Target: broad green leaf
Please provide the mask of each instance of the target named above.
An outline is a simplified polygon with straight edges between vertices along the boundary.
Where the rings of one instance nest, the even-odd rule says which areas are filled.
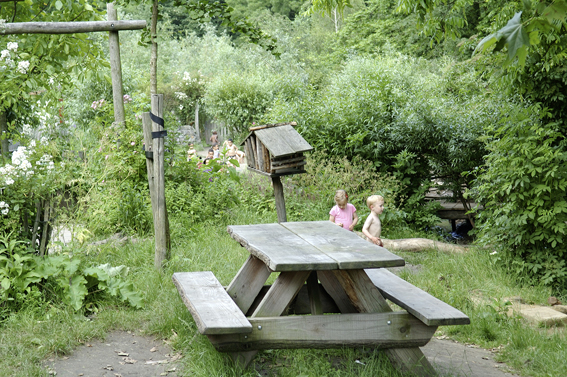
[[[566,19],[567,15],[567,2],[563,1],[555,1],[542,11],[542,16],[546,18],[551,22],[555,20],[562,21]]]
[[[11,285],[10,281],[6,276],[1,282],[1,286],[4,290],[8,290],[9,289]]]
[[[69,304],[77,311],[81,309],[83,302],[85,296],[87,295],[86,280],[83,276],[73,276],[70,280],[69,292],[69,296],[67,298]]]
[[[55,6],[57,10],[61,10],[61,9],[63,6],[62,2],[59,0],[57,0],[55,4]]]
[[[507,42],[508,50],[508,59],[511,60],[515,57],[517,52],[520,47],[530,45],[529,38],[524,27],[521,22],[521,18],[522,12],[517,12],[512,19],[508,21],[507,25],[501,29],[496,33],[498,36],[505,37]]]
[[[475,49],[473,53],[474,55],[478,50],[482,50],[482,52],[486,51],[490,46],[496,43],[498,39],[497,40],[496,34],[490,34],[481,40]]]

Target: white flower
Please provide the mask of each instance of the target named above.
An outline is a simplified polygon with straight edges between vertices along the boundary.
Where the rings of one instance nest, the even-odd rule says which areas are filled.
[[[28,69],[30,65],[29,61],[20,61],[18,64],[18,66],[17,71],[23,74],[26,74]]]
[[[11,178],[9,177],[8,176],[5,180],[6,185],[12,185],[14,182],[15,181]]]
[[[7,209],[5,209],[0,212],[4,215],[7,215],[9,212],[9,210]]]
[[[34,148],[36,146],[36,142],[35,140],[31,140],[30,145],[31,148]],[[25,125],[24,126],[25,128]]]
[[[10,57],[10,53],[9,50],[2,50],[0,53],[0,60],[4,60],[6,57]]]
[[[185,71],[184,73],[183,80],[186,81],[190,81],[191,79],[190,75],[189,73]]]
[[[8,50],[17,51],[18,47],[18,43],[16,42],[8,42],[7,47]]]
[[[51,86],[52,85],[54,84],[54,79],[52,78],[50,78],[48,82]]]
[[[175,96],[180,100],[186,100],[188,98],[187,94],[186,94],[182,92],[175,92]]]
[[[24,124],[22,129],[22,133],[26,135],[31,136],[33,132],[32,126],[28,124]]]
[[[40,144],[45,145],[48,143],[48,138],[44,136],[44,138],[43,136],[40,140]]]
[[[495,255],[499,253],[496,251],[494,251],[489,254],[491,255]]]

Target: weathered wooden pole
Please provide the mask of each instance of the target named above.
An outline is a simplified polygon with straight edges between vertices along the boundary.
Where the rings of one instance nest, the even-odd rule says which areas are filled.
[[[11,23],[5,23],[0,26],[0,35],[25,34],[66,34],[83,33],[126,30],[138,30],[146,27],[146,20],[126,20],[124,21],[89,21],[67,22],[33,22]]]
[[[163,120],[163,94],[155,94],[151,96],[152,122],[153,154],[154,178],[154,188],[156,200],[156,210],[154,214],[155,248],[155,269],[161,269],[163,262],[169,258],[168,224],[165,196],[164,156],[164,138],[165,134]]]
[[[152,123],[149,111],[142,114],[142,120],[145,150],[147,171],[148,179],[148,183],[150,195],[152,206],[152,215],[156,214],[156,207],[157,203],[155,193],[154,171],[153,156],[152,124]],[[155,219],[154,221],[154,227],[155,225]]]
[[[194,141],[199,141],[201,140],[199,126],[199,104],[198,100],[196,104],[195,115],[195,122],[196,140]]]
[[[151,46],[150,65],[150,94],[157,94],[157,63],[158,55],[157,32],[157,19],[159,15],[158,0],[154,0],[152,7],[152,15],[150,29]]]
[[[7,117],[6,112],[2,111],[0,111],[0,148],[2,159],[4,159],[8,158],[9,150],[8,132]]]
[[[109,31],[109,49],[113,94],[114,112],[115,122],[124,126],[125,122],[125,117],[123,95],[123,87],[121,65],[119,37],[119,31]],[[117,11],[114,7],[114,3],[107,3],[107,15],[108,21],[118,21]]]
[[[283,187],[281,180],[279,176],[274,176],[276,177],[272,177],[272,181],[273,185],[275,200],[276,209],[277,213],[278,223],[287,222],[284,194]]]

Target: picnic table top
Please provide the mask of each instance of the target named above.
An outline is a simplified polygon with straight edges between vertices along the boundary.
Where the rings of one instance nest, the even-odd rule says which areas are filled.
[[[296,271],[375,268],[401,266],[405,265],[405,261],[400,257],[381,247],[364,240],[353,233],[328,221],[307,221],[249,225],[230,225],[227,229],[231,236],[236,240],[253,255],[261,260],[273,271]]]

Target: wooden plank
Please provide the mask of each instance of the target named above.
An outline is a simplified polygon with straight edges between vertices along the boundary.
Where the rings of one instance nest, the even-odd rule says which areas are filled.
[[[316,271],[312,271],[307,279],[307,286],[309,297],[311,313],[313,315],[319,315],[323,314],[322,304],[321,299],[321,293],[320,295],[318,280]]]
[[[285,315],[298,315],[311,314],[311,305],[307,285],[303,285],[294,299],[289,305]],[[333,299],[320,284],[319,287],[320,299],[323,313],[339,313],[341,312]],[[265,285],[257,296],[246,315],[247,316],[251,316],[268,291],[271,286],[269,285]]]
[[[247,169],[255,173],[270,177],[279,177],[288,175],[301,174],[306,172],[304,170],[300,170],[297,168],[292,168],[288,169],[278,170],[277,173],[269,173],[262,171],[249,167]]]
[[[391,309],[385,300],[375,287],[370,279],[363,270],[349,270],[345,271],[332,271],[344,283],[343,287],[351,300],[354,306],[362,312],[391,312]],[[418,347],[412,348],[391,348],[384,350],[390,361],[404,372],[421,376],[436,376],[435,368],[434,369]],[[435,326],[430,326],[434,331],[438,328]]]
[[[327,293],[331,296],[338,307],[341,313],[357,313],[358,311],[354,306],[345,291],[341,284],[332,271],[318,271],[317,274],[322,286]]]
[[[280,166],[296,162],[300,162],[305,160],[305,157],[303,156],[298,156],[300,157],[288,158],[277,160],[272,160],[271,165],[272,163],[272,167]]]
[[[270,276],[271,272],[263,262],[254,256],[250,255],[247,260],[238,272],[228,287],[227,292],[244,314],[246,313],[252,304],[268,278]]]
[[[470,324],[470,318],[457,309],[436,298],[428,293],[402,279],[386,269],[368,269],[366,272],[372,282],[380,291],[385,297],[406,310],[418,318],[425,324],[430,326],[453,325],[461,325]]]
[[[436,327],[428,327],[414,317],[404,312],[388,313],[351,314],[306,316],[292,316],[269,318],[250,318],[253,329],[250,334],[233,334],[209,336],[210,340],[217,350],[222,351],[255,350],[281,348],[325,348],[358,347],[368,346],[379,349],[397,347],[413,347],[422,346],[428,343],[435,331]]]
[[[91,21],[69,22],[30,22],[8,23],[4,23],[0,29],[0,35],[27,34],[66,34],[83,33],[128,30],[138,30],[146,27],[146,20],[123,20],[121,21]]]
[[[269,150],[274,158],[292,154],[297,152],[286,142],[288,140],[282,139],[278,131],[281,128],[287,126],[281,126],[283,127],[278,127],[259,130],[255,132],[256,137],[260,140],[265,147]]]
[[[259,164],[258,166],[257,152],[256,137],[253,135],[251,135],[249,139],[250,141],[250,145],[252,149],[252,152],[254,156],[254,164],[253,168],[259,169],[258,168]]]
[[[283,140],[290,146],[294,153],[301,152],[305,152],[313,150],[313,148],[293,127],[289,126],[284,126],[276,128],[278,137]]]
[[[272,169],[276,172],[280,170],[292,168],[299,168],[304,165],[306,165],[306,161],[299,161],[301,162],[296,162],[285,165],[273,166],[272,164]]]
[[[269,150],[263,145],[262,144],[262,148],[264,163],[264,170],[269,173],[272,173],[270,159],[271,161]]]
[[[294,121],[290,122],[280,123],[274,124],[270,124],[262,125],[254,127],[251,127],[250,126],[249,131],[254,131],[262,129],[267,128],[277,127],[287,125],[295,126],[298,124]],[[12,1],[10,0],[5,0],[8,1]]]
[[[154,158],[146,158],[146,162],[148,182],[151,202],[152,208],[152,217],[154,217],[157,210],[157,201],[155,189],[153,159]],[[142,121],[144,141],[145,151],[153,153],[152,127],[152,123],[149,112],[144,112],[142,115]],[[155,225],[155,218],[154,223]]]
[[[337,261],[340,269],[372,268],[401,266],[405,265],[405,261],[400,257],[379,246],[373,244],[362,239],[352,232],[337,226],[329,221],[318,221],[314,222],[293,222],[283,223],[282,225],[333,259]]]
[[[246,155],[249,168],[250,167],[255,167],[256,165],[255,159],[255,155],[254,153],[251,145],[252,141],[249,139],[247,139],[245,143]]]
[[[299,271],[297,272],[282,272],[271,287],[254,312],[251,317],[263,317],[280,316],[288,307],[304,284],[311,271]]]
[[[262,144],[259,138],[256,138],[256,153],[257,169],[261,171],[266,171],[262,168],[264,167],[264,162],[262,148]]]
[[[253,328],[242,312],[226,292],[212,272],[208,271],[203,272],[195,272],[173,273],[173,280],[185,304],[191,313],[201,334],[209,335],[214,334],[241,333],[250,333]]]
[[[325,269],[329,270],[338,268],[337,262],[279,224],[239,225],[227,227],[228,233],[252,254],[261,260],[273,271],[305,271]]]

